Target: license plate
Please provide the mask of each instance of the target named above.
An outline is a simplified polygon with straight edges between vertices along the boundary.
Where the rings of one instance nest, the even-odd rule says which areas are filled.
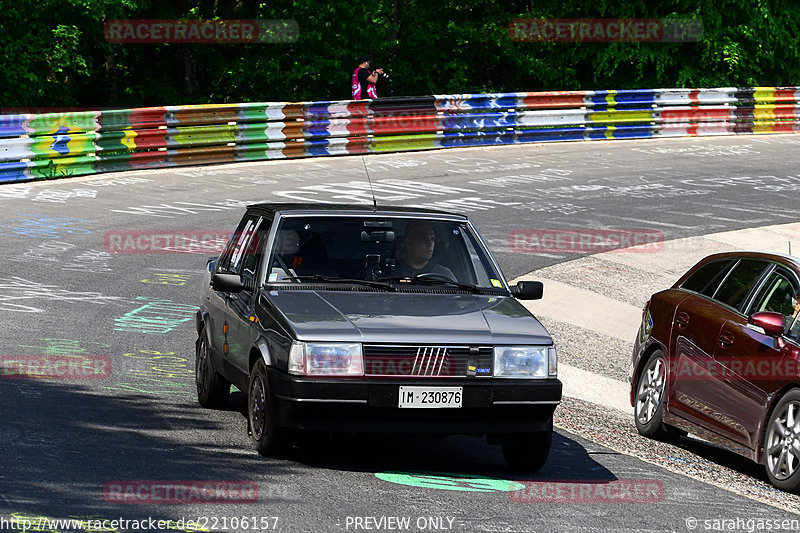
[[[399,401],[398,406],[401,408],[458,408],[462,407],[462,398],[463,394],[462,387],[433,387],[411,386],[399,386]]]

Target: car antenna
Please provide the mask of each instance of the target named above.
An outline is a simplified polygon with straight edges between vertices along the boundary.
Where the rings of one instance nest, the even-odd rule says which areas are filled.
[[[364,167],[366,176],[370,187],[370,191],[372,196],[373,202],[373,210],[377,212],[377,203],[373,188],[371,182],[371,181],[367,168],[363,155],[361,157],[362,163]]]

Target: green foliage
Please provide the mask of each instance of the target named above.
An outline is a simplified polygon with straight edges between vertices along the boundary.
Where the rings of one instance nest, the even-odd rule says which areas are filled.
[[[349,99],[350,79],[357,57],[368,52],[392,75],[391,85],[379,84],[380,96],[520,91],[635,88],[800,85],[800,5],[790,0],[669,0],[661,2],[642,0],[579,0],[566,4],[561,0],[516,1],[512,0],[379,0],[367,3],[312,0],[176,0],[22,0],[6,3],[0,11],[0,31],[4,37],[0,53],[0,104],[3,108],[28,106],[101,108],[227,102],[327,100]],[[104,22],[116,19],[292,19],[300,28],[296,42],[267,44],[127,44],[106,42],[103,31]],[[509,34],[509,22],[519,18],[618,18],[691,18],[703,23],[703,36],[696,42],[652,43],[642,42],[585,43],[515,42]]]
[[[54,161],[50,160],[44,168],[33,170],[34,179],[39,180],[52,180],[64,178],[74,175],[74,171],[58,170]]]

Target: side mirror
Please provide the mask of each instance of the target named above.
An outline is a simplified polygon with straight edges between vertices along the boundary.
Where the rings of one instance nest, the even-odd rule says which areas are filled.
[[[511,293],[515,298],[523,300],[532,300],[541,299],[543,295],[543,283],[538,281],[521,281],[511,287]]]
[[[211,282],[212,288],[217,291],[233,293],[241,292],[247,288],[245,283],[239,275],[235,274],[227,274],[217,273],[212,276]]]
[[[786,326],[786,320],[784,315],[780,313],[765,311],[753,313],[748,319],[748,324],[759,327],[769,336],[779,338],[784,334]]]

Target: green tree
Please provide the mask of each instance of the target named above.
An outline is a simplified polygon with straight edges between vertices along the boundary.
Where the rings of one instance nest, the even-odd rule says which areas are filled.
[[[326,100],[349,99],[350,78],[357,57],[368,52],[393,75],[391,86],[379,86],[379,95],[409,95],[554,90],[781,85],[796,85],[800,79],[800,5],[786,0],[674,0],[655,3],[644,0],[579,0],[565,5],[561,0],[516,1],[512,0],[378,0],[370,3],[311,0],[178,0],[170,3],[151,0],[23,0],[4,3],[0,15],[3,45],[0,49],[0,104],[3,108],[29,106],[131,107],[222,102]],[[102,29],[108,20],[123,19],[288,19],[296,21],[300,30],[296,42],[265,44],[108,43]],[[689,18],[702,22],[703,36],[696,42],[535,43],[512,41],[508,23],[517,18],[619,18]]]

